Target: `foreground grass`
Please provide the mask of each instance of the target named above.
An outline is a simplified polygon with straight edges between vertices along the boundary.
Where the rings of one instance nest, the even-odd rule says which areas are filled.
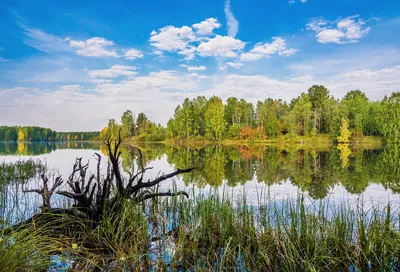
[[[220,196],[216,193],[212,193],[206,197],[193,193],[189,200],[180,197],[159,199],[155,201],[133,206],[129,201],[123,203],[120,212],[107,214],[99,226],[93,229],[77,218],[63,217],[56,223],[38,227],[38,222],[34,222],[26,229],[15,230],[10,234],[2,234],[0,254],[0,267],[10,267],[26,271],[36,271],[38,267],[65,266],[72,270],[81,271],[103,270],[110,271],[306,271],[399,271],[400,235],[396,228],[397,218],[392,218],[391,204],[382,209],[374,208],[365,211],[344,206],[328,206],[328,201],[317,204],[306,204],[302,195],[296,200],[275,202],[260,198],[256,206],[248,205],[245,199],[234,199]],[[49,256],[59,256],[58,264],[51,263]]]

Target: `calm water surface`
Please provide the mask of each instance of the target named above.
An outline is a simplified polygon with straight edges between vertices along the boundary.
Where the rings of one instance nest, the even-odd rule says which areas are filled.
[[[170,172],[177,168],[197,167],[195,171],[165,182],[161,185],[161,190],[167,190],[175,184],[180,189],[186,190],[194,186],[199,193],[206,193],[215,187],[221,194],[228,191],[231,197],[246,197],[249,203],[256,204],[261,195],[267,195],[275,201],[290,198],[296,198],[300,192],[305,193],[310,203],[329,198],[329,203],[350,203],[358,206],[365,203],[372,205],[384,204],[390,201],[396,205],[400,202],[400,146],[389,146],[379,149],[370,149],[347,145],[313,149],[283,149],[264,146],[214,146],[194,148],[164,146],[166,145],[146,145],[140,147],[144,155],[144,164],[155,168],[148,172],[146,178],[155,178],[158,174]],[[32,144],[0,143],[0,162],[32,159],[44,161],[51,173],[60,173],[66,179],[70,174],[76,157],[90,162],[90,171],[95,172],[96,164],[95,151],[103,156],[102,169],[105,170],[107,165],[106,148],[98,144],[86,143]],[[40,187],[41,183],[38,178],[33,178],[23,184],[19,183],[11,183],[2,188],[1,212],[3,216],[11,214],[17,217],[27,217],[36,212],[41,204],[41,199],[39,195],[22,193],[23,189]],[[124,146],[122,150],[122,166],[125,172],[137,169],[138,155],[134,147]],[[65,197],[55,195],[51,206],[64,206],[69,204]]]

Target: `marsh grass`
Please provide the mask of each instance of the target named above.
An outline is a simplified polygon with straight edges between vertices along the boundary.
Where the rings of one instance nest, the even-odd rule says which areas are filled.
[[[193,190],[189,199],[181,197],[164,198],[134,206],[128,201],[119,204],[119,213],[108,212],[96,228],[89,228],[87,224],[74,217],[64,217],[56,224],[42,226],[39,230],[30,225],[31,230],[18,230],[10,236],[2,236],[3,249],[0,254],[0,268],[4,264],[8,266],[23,269],[31,267],[41,267],[50,264],[50,257],[56,255],[65,261],[57,264],[78,271],[102,270],[107,271],[399,271],[400,237],[397,227],[398,220],[390,203],[384,207],[373,206],[367,210],[363,208],[346,205],[335,206],[327,200],[314,202],[301,195],[296,199],[290,199],[275,201],[267,197],[260,197],[255,205],[246,202],[246,197],[233,199],[229,194],[220,195],[215,190],[205,195]],[[55,234],[56,226],[63,227],[63,232]],[[5,251],[3,241],[8,241]],[[31,260],[41,260],[37,264]],[[35,256],[29,259],[23,256]]]
[[[14,162],[4,162],[0,163],[0,185],[4,185],[9,183],[12,181],[25,181],[33,177],[34,177],[40,173],[44,172],[45,166],[40,161],[36,161],[31,159],[23,161],[22,160]]]

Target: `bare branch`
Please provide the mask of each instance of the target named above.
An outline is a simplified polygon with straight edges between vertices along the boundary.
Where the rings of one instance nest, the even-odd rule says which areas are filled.
[[[183,191],[173,192],[167,191],[169,192],[164,192],[158,193],[148,194],[140,198],[136,199],[136,203],[139,203],[144,201],[147,200],[159,197],[168,196],[174,197],[175,196],[182,195],[186,197],[187,198],[189,197],[188,193]]]

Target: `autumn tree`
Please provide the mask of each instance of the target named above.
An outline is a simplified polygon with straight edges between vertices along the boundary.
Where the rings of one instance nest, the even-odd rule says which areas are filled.
[[[349,143],[350,141],[351,131],[350,131],[347,119],[343,118],[342,121],[342,123],[340,129],[340,134],[337,138],[337,141],[340,143]]]
[[[22,128],[20,128],[18,132],[18,142],[24,142],[24,139],[25,135]]]

